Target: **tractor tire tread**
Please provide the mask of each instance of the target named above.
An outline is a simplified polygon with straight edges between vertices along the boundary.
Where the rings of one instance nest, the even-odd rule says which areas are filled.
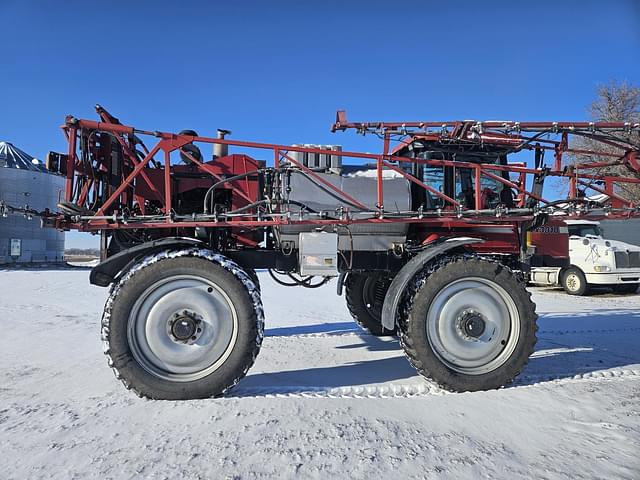
[[[231,273],[244,285],[253,304],[255,315],[255,342],[248,356],[242,360],[243,365],[241,370],[235,374],[233,381],[220,392],[212,396],[223,396],[236,385],[246,374],[253,365],[260,350],[264,335],[264,313],[259,288],[254,281],[251,274],[247,272],[234,262],[226,257],[209,250],[193,248],[178,250],[166,250],[154,253],[143,258],[127,271],[120,274],[113,283],[109,292],[101,321],[101,339],[103,343],[103,352],[107,358],[107,362],[117,379],[123,384],[126,389],[131,391],[141,398],[156,399],[157,396],[135,385],[122,375],[117,365],[127,364],[134,361],[132,357],[125,355],[115,356],[110,346],[111,334],[111,323],[112,311],[116,297],[125,286],[136,279],[137,275],[149,266],[168,259],[193,257],[205,259],[220,266]]]
[[[400,342],[406,357],[419,374],[435,384],[441,389],[454,392],[496,389],[509,384],[522,372],[535,348],[538,328],[536,321],[538,317],[535,311],[535,304],[531,299],[531,293],[525,288],[526,282],[523,275],[513,271],[508,267],[493,259],[470,254],[437,257],[415,276],[407,288],[400,307],[397,322]],[[412,323],[408,321],[412,312],[416,295],[425,284],[430,276],[445,267],[453,264],[460,263],[467,265],[482,262],[494,264],[496,277],[515,280],[517,294],[523,302],[529,304],[525,312],[530,331],[522,333],[526,336],[526,342],[523,346],[520,361],[515,367],[507,370],[498,385],[494,385],[489,388],[478,388],[474,385],[460,387],[464,382],[456,372],[451,371],[446,375],[436,375],[429,364],[422,359],[417,349],[417,340],[416,335],[412,328]]]
[[[345,295],[347,307],[350,314],[356,323],[362,330],[375,336],[392,336],[397,334],[396,329],[390,330],[383,327],[380,320],[373,318],[366,308],[363,301],[363,290],[365,275],[349,273],[345,281]]]

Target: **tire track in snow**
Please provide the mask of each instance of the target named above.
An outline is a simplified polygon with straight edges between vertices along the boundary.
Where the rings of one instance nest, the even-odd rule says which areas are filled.
[[[619,368],[617,369],[602,370],[575,374],[571,373],[561,374],[522,374],[515,379],[512,385],[517,386],[531,386],[542,382],[565,383],[573,383],[579,381],[599,379],[603,379],[636,377],[640,377],[640,369]]]
[[[449,393],[432,384],[426,382],[421,384],[399,385],[391,384],[387,385],[365,386],[326,387],[316,386],[283,386],[238,388],[232,392],[230,396],[241,397],[293,398],[409,398],[436,395],[441,395]]]
[[[539,334],[566,335],[571,334],[591,334],[595,333],[600,334],[611,333],[640,332],[640,327],[625,327],[627,328],[607,329],[591,329],[577,330],[573,329],[561,330],[540,330],[536,333]]]
[[[270,334],[268,330],[265,333],[265,337],[268,338],[282,339],[285,338],[316,338],[331,337],[354,336],[374,336],[369,333],[355,328],[348,330],[342,330],[331,332],[318,332],[302,333],[296,334],[294,333],[290,334],[278,335]]]
[[[318,332],[282,335],[275,335],[271,334],[267,331],[264,337],[277,339],[290,338],[316,338],[333,337],[356,336],[373,336],[372,334],[358,329],[344,330],[332,332]],[[537,334],[561,335],[580,334],[598,334],[617,333],[640,332],[640,327],[626,327],[628,328],[605,329],[588,329],[578,330],[574,329],[558,330],[538,330]]]
[[[540,313],[538,318],[580,318],[589,317],[593,315],[593,311],[580,311],[576,312],[554,312]],[[640,315],[640,310],[634,309],[627,309],[617,310],[619,309],[609,310],[607,309],[599,313],[606,313],[606,316],[619,316]]]
[[[249,387],[238,387],[230,393],[229,397],[250,398],[258,397],[269,398],[324,398],[345,399],[349,398],[360,399],[409,398],[426,397],[434,395],[440,395],[457,394],[442,389],[425,381],[424,383],[400,385],[391,384],[387,385],[330,387],[312,386],[307,387],[293,386]],[[602,379],[614,379],[636,377],[640,377],[640,369],[615,369],[575,374],[571,373],[550,375],[541,374],[521,375],[507,388],[535,386],[542,383],[567,384]],[[462,392],[466,393],[479,393],[477,392]]]

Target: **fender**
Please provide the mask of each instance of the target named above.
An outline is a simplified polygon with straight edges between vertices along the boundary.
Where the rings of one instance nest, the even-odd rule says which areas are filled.
[[[181,246],[186,247],[207,245],[201,241],[196,239],[184,237],[168,237],[162,239],[146,242],[115,254],[99,264],[91,270],[89,279],[91,284],[104,287],[109,286],[126,266],[134,260],[140,257],[151,253],[155,250],[161,250],[176,246]]]
[[[392,330],[396,327],[396,315],[401,298],[409,282],[426,264],[437,256],[459,247],[475,243],[484,243],[483,239],[464,237],[452,238],[432,245],[422,251],[405,264],[394,278],[386,294],[382,311],[382,324],[385,329]]]
[[[341,296],[343,291],[344,284],[347,273],[346,272],[342,272],[338,277],[337,282],[336,292],[338,296]]]

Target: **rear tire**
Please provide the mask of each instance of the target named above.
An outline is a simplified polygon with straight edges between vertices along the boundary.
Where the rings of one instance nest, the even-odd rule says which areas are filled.
[[[351,315],[359,326],[370,333],[375,336],[388,336],[396,334],[396,330],[388,330],[382,326],[381,319],[381,313],[385,295],[390,285],[391,281],[383,277],[356,273],[349,273],[345,282],[346,298],[347,306]]]
[[[499,388],[513,381],[525,365],[534,350],[537,329],[535,307],[523,282],[507,267],[499,263],[472,257],[451,257],[431,263],[409,286],[404,311],[399,323],[401,344],[410,361],[419,373],[449,391],[473,391]]]
[[[571,267],[562,274],[561,281],[562,286],[567,294],[580,296],[587,295],[589,291],[589,286],[583,272],[576,267]]]
[[[264,324],[264,317],[258,289],[248,274],[229,259],[205,250],[193,250],[167,251],[150,255],[137,264],[115,284],[107,301],[103,318],[102,333],[106,353],[117,378],[139,395],[153,399],[178,400],[205,398],[221,395],[238,382],[253,364],[261,346]]]
[[[244,268],[245,273],[250,277],[258,291],[261,292],[261,286],[259,278],[255,269],[249,268]]]

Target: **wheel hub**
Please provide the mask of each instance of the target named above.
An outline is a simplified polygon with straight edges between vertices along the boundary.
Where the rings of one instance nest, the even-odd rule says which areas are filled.
[[[469,309],[462,312],[462,314],[457,318],[458,328],[465,337],[469,339],[477,339],[483,334],[486,328],[486,323],[484,317],[479,313],[472,309]]]
[[[579,289],[579,282],[580,284],[578,277],[574,274],[570,274],[567,278],[567,285],[570,290],[575,291]]]
[[[192,344],[196,342],[202,332],[201,324],[201,320],[196,313],[185,310],[181,313],[176,313],[168,322],[168,333],[172,340],[179,343]]]

